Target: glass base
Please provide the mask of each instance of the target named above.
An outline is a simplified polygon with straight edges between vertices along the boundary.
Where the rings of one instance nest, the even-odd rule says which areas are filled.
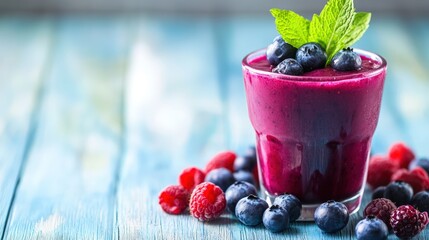
[[[356,194],[356,195],[342,201],[339,202],[343,203],[348,209],[350,215],[355,213],[358,212],[361,203],[363,192],[363,190]],[[301,214],[297,221],[314,221],[314,213],[316,209],[321,203],[317,204],[302,204],[302,209]],[[269,205],[271,206],[274,200],[275,196],[269,194],[264,190],[261,191],[262,195],[262,198],[266,200]]]

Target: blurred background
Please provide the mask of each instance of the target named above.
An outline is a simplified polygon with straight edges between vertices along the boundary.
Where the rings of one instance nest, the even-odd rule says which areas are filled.
[[[2,11],[50,12],[48,13],[69,12],[95,12],[99,13],[106,12],[137,12],[163,14],[173,13],[178,14],[186,13],[187,14],[252,14],[263,15],[267,13],[267,9],[274,7],[281,7],[295,10],[302,13],[310,13],[319,12],[325,1],[321,0],[308,0],[304,1],[296,0],[266,0],[262,1],[258,0],[219,0],[215,1],[211,0],[123,0],[119,1],[109,0],[93,0],[89,1],[85,0],[0,0],[0,6]],[[398,15],[404,15],[427,14],[429,7],[429,1],[423,0],[379,0],[375,1],[369,0],[356,0],[355,3],[356,8],[362,11],[369,11],[377,13],[382,13]]]

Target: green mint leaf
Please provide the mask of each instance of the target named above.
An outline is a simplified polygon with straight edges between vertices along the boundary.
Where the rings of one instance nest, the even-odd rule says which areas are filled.
[[[312,20],[310,24],[310,30],[309,42],[318,42],[325,50],[328,56],[327,64],[328,64],[336,52],[344,47],[339,46],[340,41],[349,31],[352,25],[355,16],[353,0],[329,0],[319,15],[314,14]]]
[[[353,0],[329,0],[319,15],[315,14],[313,16],[311,22],[298,14],[290,10],[274,9],[270,10],[275,20],[277,30],[285,41],[297,48],[308,42],[317,42],[324,48],[328,56],[326,65],[328,65],[335,54],[342,49],[349,47],[359,40],[367,29],[371,18],[371,14],[364,12],[355,13]]]
[[[341,45],[345,46],[343,48],[351,46],[361,38],[366,30],[368,29],[370,20],[371,20],[371,13],[363,12],[359,12],[355,14],[352,26],[349,30],[344,36],[341,40]]]
[[[271,13],[275,19],[276,28],[279,33],[286,42],[297,48],[308,42],[309,31],[310,21],[307,19],[292,11],[288,10],[276,9],[275,8],[270,10]]]

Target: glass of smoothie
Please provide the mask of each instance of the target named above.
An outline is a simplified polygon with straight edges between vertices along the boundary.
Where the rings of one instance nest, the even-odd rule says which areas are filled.
[[[332,200],[343,202],[348,208],[350,213],[356,212],[359,208],[365,185],[371,142],[378,120],[387,65],[385,59],[376,54],[361,50],[354,49],[362,58],[362,69],[357,71],[340,72],[328,67],[307,72],[300,76],[287,75],[272,72],[272,68],[266,58],[265,48],[251,53],[243,59],[242,65],[249,117],[256,134],[256,141],[261,193],[270,204],[276,195],[288,193],[294,195],[300,199],[304,207],[299,220],[312,220],[315,208],[325,201]]]

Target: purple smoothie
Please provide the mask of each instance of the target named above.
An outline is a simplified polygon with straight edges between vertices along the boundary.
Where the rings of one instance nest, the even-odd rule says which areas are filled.
[[[376,128],[379,114],[386,68],[386,61],[377,55],[363,51],[355,50],[361,55],[363,62],[361,70],[350,72],[338,72],[329,67],[313,71],[300,76],[294,76],[272,73],[271,68],[265,57],[264,49],[248,55],[243,61],[243,71],[249,117],[256,133],[256,142],[262,189],[270,196],[288,193],[294,194],[305,204],[319,204],[328,200],[345,201],[354,197],[358,200],[348,205],[350,212],[358,208],[365,181],[372,136]]]

